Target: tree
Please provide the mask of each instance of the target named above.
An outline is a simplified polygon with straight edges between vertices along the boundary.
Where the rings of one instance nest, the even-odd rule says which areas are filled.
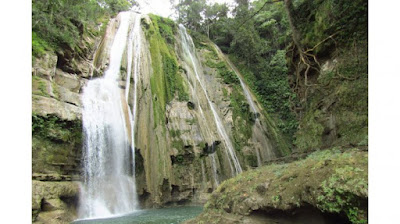
[[[214,24],[219,20],[227,17],[229,10],[228,6],[225,4],[227,3],[221,4],[216,3],[212,5],[206,5],[205,12],[205,24],[207,36],[210,38],[210,27]]]
[[[200,31],[201,29],[201,25],[203,21],[204,12],[206,4],[206,0],[184,0],[179,2],[179,3],[176,7],[178,11],[179,15],[179,17],[178,22],[181,23],[186,26],[186,27],[195,31]]]
[[[126,11],[130,9],[136,3],[132,0],[105,0],[106,5],[108,6],[113,13],[117,13],[121,11]]]

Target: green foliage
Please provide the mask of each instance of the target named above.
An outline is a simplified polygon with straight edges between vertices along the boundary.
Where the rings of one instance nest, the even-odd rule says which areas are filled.
[[[172,129],[170,130],[169,131],[169,132],[173,138],[178,137],[179,138],[181,134],[181,131],[179,130]]]
[[[220,61],[216,63],[210,60],[211,59],[210,56],[206,62],[206,65],[211,68],[216,68],[218,72],[218,74],[223,80],[225,84],[240,84],[239,78],[237,76],[233,71],[229,69],[224,61]]]
[[[132,0],[103,0],[102,4],[104,4],[114,15],[118,13],[118,12],[130,10],[129,9],[136,3]]]
[[[182,164],[184,162],[184,158],[183,155],[177,155],[176,157],[176,161],[178,164]]]
[[[47,84],[46,80],[43,79],[38,77],[39,76],[32,76],[32,78],[33,94],[34,94],[42,96],[49,96],[47,88]],[[37,89],[37,91],[34,90]]]
[[[224,97],[228,97],[228,90],[227,92],[226,88],[222,88],[223,95]]]
[[[367,34],[368,11],[367,1],[361,0],[347,1],[349,0],[319,0],[317,1],[301,1],[294,5],[293,14],[295,17],[296,25],[301,33],[301,43],[307,48],[311,48],[324,39],[331,35],[336,34],[335,39],[336,43],[333,41],[328,41],[320,45],[315,49],[314,53],[320,53],[322,54],[329,50],[337,44],[345,44],[354,40],[366,38]]]
[[[197,119],[195,118],[191,119],[185,119],[186,123],[190,125],[196,124],[197,123]],[[193,107],[192,109],[194,109]],[[189,108],[190,110],[190,107]]]
[[[202,14],[204,11],[206,4],[206,0],[184,0],[179,2],[180,3],[176,5],[176,9],[178,12],[178,22],[183,24],[188,28],[193,30],[198,31],[200,30],[202,19],[203,21]]]
[[[80,142],[82,137],[82,131],[81,122],[75,121],[70,121],[62,120],[58,117],[54,115],[41,116],[36,114],[32,114],[32,135],[39,136],[43,137],[52,141],[59,142],[69,142],[71,141],[76,142]]]
[[[253,155],[246,155],[246,160],[248,165],[249,163],[249,166],[253,167],[257,167],[258,165],[257,156]]]
[[[320,109],[315,111],[308,111],[308,112],[302,120],[300,124],[300,128],[296,134],[297,137],[295,141],[295,145],[302,151],[305,151],[310,149],[314,149],[321,148],[322,146],[322,136],[324,128],[322,124],[318,122],[321,117],[321,113]]]
[[[167,18],[161,17],[154,15],[150,15],[151,18],[154,23],[157,23],[159,30],[161,36],[167,41],[168,45],[169,43],[172,47],[175,42],[175,36],[177,28],[177,27],[176,23],[172,20]]]
[[[82,126],[80,121],[71,121],[63,120],[54,115],[43,116],[33,113],[32,116],[32,171],[40,173],[47,173],[47,172],[63,174],[70,172],[70,170],[65,170],[61,167],[54,164],[70,164],[71,166],[78,165],[76,162],[76,158],[81,156],[82,142]]]
[[[193,41],[196,48],[197,49],[207,48],[208,50],[212,51],[210,46],[207,44],[206,43],[208,42],[208,38],[203,34],[199,32],[194,31],[189,29],[190,30],[187,30],[190,35],[191,36]]]
[[[244,95],[242,94],[240,84],[233,87],[232,92],[230,96],[231,101],[231,105],[233,113],[233,119],[234,123],[233,130],[233,134],[232,132],[234,142],[234,146],[237,151],[240,151],[243,147],[247,145],[248,140],[252,137],[253,132],[252,131],[252,125],[254,124],[254,120],[252,118],[252,114],[250,110],[250,107]]]
[[[271,200],[273,204],[279,204],[281,200],[281,199],[280,195],[275,195],[271,197]]]
[[[323,181],[321,185],[323,192],[317,199],[319,208],[324,211],[340,213],[339,212],[344,210],[346,214],[351,222],[359,224],[363,223],[367,223],[365,211],[361,211],[358,207],[360,206],[359,202],[355,196],[364,196],[368,194],[368,186],[367,179],[365,174],[365,170],[347,165],[346,166],[335,169],[335,174],[331,176],[328,180]]]
[[[60,52],[67,50],[81,52],[80,45],[83,34],[96,34],[98,25],[108,20],[110,16],[115,15],[118,11],[128,10],[131,6],[133,1],[121,0],[100,0],[102,1],[86,0],[75,1],[69,0],[54,0],[50,1],[44,0],[32,0],[32,54],[36,57],[43,55],[45,50]],[[100,6],[101,3],[104,7]]]
[[[182,151],[184,148],[184,144],[182,140],[180,139],[178,140],[174,140],[173,139],[172,144],[171,146],[179,151]]]
[[[46,41],[43,40],[37,36],[36,32],[32,32],[32,55],[36,57],[40,57],[40,56],[44,55],[45,51],[49,49],[50,48],[47,44]]]
[[[240,59],[246,62],[247,66],[258,62],[259,58],[264,54],[266,45],[265,41],[263,40],[253,26],[249,25],[251,26],[242,27],[233,34],[233,39],[230,45],[230,52],[234,52]]]
[[[177,28],[176,25],[167,19],[163,19],[155,15],[149,15],[152,21],[152,23],[146,28],[146,35],[150,44],[150,51],[152,62],[153,73],[150,79],[151,89],[154,97],[153,102],[153,107],[156,124],[165,124],[165,110],[166,104],[173,100],[176,94],[178,95],[178,100],[183,101],[187,101],[189,98],[187,87],[184,83],[181,75],[179,69],[173,45],[173,41],[168,41],[168,39],[174,39],[174,34]]]
[[[181,74],[180,75],[176,56],[174,51],[175,35],[177,28],[176,24],[171,20],[153,15],[149,15],[154,25],[154,29],[159,33],[158,39],[159,43],[157,44],[161,45],[160,53],[162,58],[162,71],[164,74],[166,81],[165,85],[166,93],[166,103],[167,103],[174,99],[176,91],[178,94],[178,99],[181,101],[189,101],[189,96],[187,92],[187,88],[184,83]],[[163,41],[166,40],[167,44]]]
[[[274,119],[277,126],[290,142],[292,142],[292,137],[296,130],[298,124],[295,116],[291,110],[292,101],[296,101],[296,97],[290,88],[288,83],[286,61],[284,51],[278,50],[274,56],[270,60],[270,62],[266,61],[258,63],[253,67],[249,67],[244,64],[240,64],[241,60],[234,55],[230,55],[230,57],[240,71],[249,87],[253,90],[258,100],[266,110],[269,113],[274,115]]]
[[[334,60],[328,61],[329,65],[320,72],[317,82],[321,85],[314,87],[314,93],[309,93],[305,114],[300,122],[299,128],[296,134],[296,145],[299,149],[304,150],[308,148],[320,148],[327,144],[334,145],[368,145],[368,73],[368,67],[367,48],[361,46],[366,46],[366,41],[359,40],[351,46],[342,48],[336,51],[337,55]],[[336,138],[331,142],[323,143],[325,124],[327,118],[331,119],[337,128],[335,130]],[[334,115],[334,119],[330,118]]]

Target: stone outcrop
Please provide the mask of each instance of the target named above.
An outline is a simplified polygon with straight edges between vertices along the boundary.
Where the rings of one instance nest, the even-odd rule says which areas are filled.
[[[315,152],[309,155],[306,159],[282,165],[269,165],[253,171],[246,172],[221,184],[213,193],[206,205],[203,213],[193,220],[185,223],[265,223],[287,222],[294,223],[308,223],[318,220],[322,223],[366,223],[368,215],[368,153],[358,149],[349,149],[342,153],[340,149],[336,149]]]
[[[64,181],[58,182],[46,181],[42,181],[32,180],[32,218],[34,223],[52,224],[53,223],[68,223],[77,217],[76,210],[77,205],[78,201],[79,190],[79,186],[78,182]]]

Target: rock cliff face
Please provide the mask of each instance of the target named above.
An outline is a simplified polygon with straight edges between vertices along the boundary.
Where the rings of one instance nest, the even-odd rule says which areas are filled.
[[[142,207],[156,207],[173,204],[194,203],[204,203],[210,193],[223,181],[234,176],[227,147],[219,133],[205,93],[193,79],[194,71],[193,64],[184,56],[177,25],[170,20],[151,15],[147,16],[142,15],[140,79],[127,80],[127,59],[122,60],[119,84],[123,95],[127,84],[129,88],[128,106],[133,108],[133,83],[137,84],[137,107],[135,131],[135,165],[137,189]],[[103,37],[89,38],[85,41],[87,56],[67,61],[60,56],[48,54],[34,60],[32,76],[33,161],[33,219],[43,223],[56,221],[59,216],[59,222],[69,221],[75,218],[79,187],[75,181],[80,181],[83,135],[82,131],[81,94],[87,81],[102,75],[108,64],[110,48],[119,22],[118,17],[110,21]],[[215,107],[234,149],[243,170],[247,170],[258,166],[267,161],[288,153],[288,148],[283,140],[279,138],[272,121],[263,114],[252,113],[236,75],[210,41],[196,43],[200,72],[208,95]],[[257,105],[257,111],[264,111]]]
[[[34,58],[32,66],[32,178],[32,221],[39,223],[68,223],[76,218],[76,210],[78,203],[79,187],[83,141],[81,104],[81,94],[85,85],[90,78],[95,76],[102,72],[107,65],[106,55],[108,51],[103,50],[112,42],[112,33],[118,22],[113,19],[103,37],[83,37],[81,50],[85,54],[71,58],[64,58],[63,53],[57,55],[48,51],[42,58]],[[97,52],[106,52],[101,54]]]
[[[139,194],[146,205],[160,205],[173,203],[204,202],[206,194],[216,188],[219,183],[233,176],[227,150],[220,135],[204,92],[193,78],[195,72],[192,64],[184,55],[177,27],[172,21],[151,15],[143,17],[142,22],[144,39],[139,83],[137,125],[135,130],[137,154],[136,161],[136,171]],[[228,66],[224,58],[217,54],[211,42],[205,42],[197,52],[198,58],[201,63],[199,74],[205,79],[206,91],[211,101],[217,106],[216,110],[233,144],[241,165],[245,170],[259,165],[257,161],[265,161],[282,155],[287,148],[280,147],[276,143],[282,140],[276,138],[271,131],[272,127],[267,127],[264,117],[260,117],[257,121],[263,125],[256,125],[239,83],[233,72]],[[226,80],[226,75],[233,76],[232,80]]]

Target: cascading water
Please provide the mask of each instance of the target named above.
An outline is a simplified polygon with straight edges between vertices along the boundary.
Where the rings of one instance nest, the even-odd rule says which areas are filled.
[[[139,76],[140,66],[141,41],[141,29],[140,22],[141,16],[135,13],[135,19],[132,25],[131,31],[129,35],[127,54],[128,58],[127,63],[128,67],[127,68],[127,79],[126,83],[125,96],[127,104],[128,104],[130,83],[132,67],[132,59],[134,63],[134,70],[133,68],[134,76],[133,74],[134,82],[134,86],[133,91],[134,91],[132,107],[132,113],[128,106],[129,112],[130,123],[131,131],[131,139],[132,157],[133,167],[135,166],[134,161],[135,163],[135,145],[134,130],[136,118],[137,92],[137,85]],[[134,57],[132,58],[132,51],[134,51]],[[133,168],[133,176],[135,176],[134,170]],[[133,45],[134,42],[134,47]]]
[[[81,192],[80,219],[107,217],[132,212],[137,208],[137,198],[135,186],[134,168],[132,165],[132,159],[134,162],[134,152],[131,147],[130,142],[134,142],[132,138],[133,134],[133,128],[131,128],[131,137],[128,133],[127,127],[133,127],[132,121],[134,116],[129,115],[130,120],[127,120],[123,108],[126,104],[126,100],[123,96],[117,82],[119,78],[120,72],[121,61],[127,42],[129,27],[133,13],[129,12],[123,12],[118,15],[120,23],[111,48],[109,67],[102,78],[90,80],[84,90],[82,98],[83,106],[82,116],[85,140],[84,151],[84,183]],[[138,41],[133,38],[128,41]]]
[[[192,82],[188,81],[189,86],[191,90],[193,96],[197,102],[198,107],[200,112],[201,118],[203,119],[204,125],[207,131],[206,134],[211,134],[211,132],[209,126],[205,117],[204,112],[200,104],[200,101],[198,97],[196,96],[194,88],[191,83]],[[215,189],[219,184],[218,175],[217,171],[216,160],[214,153],[210,154],[209,153],[209,158],[211,161],[212,174],[213,176]],[[233,168],[231,163],[229,159],[229,164],[232,171],[233,171]]]
[[[193,65],[194,72],[196,76],[196,78],[200,85],[205,95],[212,112],[217,128],[219,134],[222,138],[225,144],[227,149],[230,156],[230,160],[233,164],[235,169],[232,175],[236,175],[242,172],[242,169],[239,162],[234,150],[231,142],[226,132],[222,122],[213,104],[209,98],[205,87],[202,80],[199,76],[197,66],[198,66],[195,55],[195,49],[193,41],[191,37],[187,34],[186,29],[181,23],[179,26],[179,30],[181,37],[182,41],[181,41],[184,52],[188,58],[190,58],[191,62]]]
[[[254,113],[255,123],[262,131],[263,127],[258,118],[259,112],[255,105],[255,104],[248,88],[244,82],[242,78],[242,77],[237,69],[232,63],[222,52],[217,45],[214,44],[214,47],[220,56],[223,57],[228,64],[234,72],[238,78],[248,103],[249,103],[251,111]],[[254,148],[257,158],[258,167],[262,165],[260,153],[258,149]],[[268,146],[267,149],[270,158],[276,157],[275,156],[272,151],[268,150]]]

